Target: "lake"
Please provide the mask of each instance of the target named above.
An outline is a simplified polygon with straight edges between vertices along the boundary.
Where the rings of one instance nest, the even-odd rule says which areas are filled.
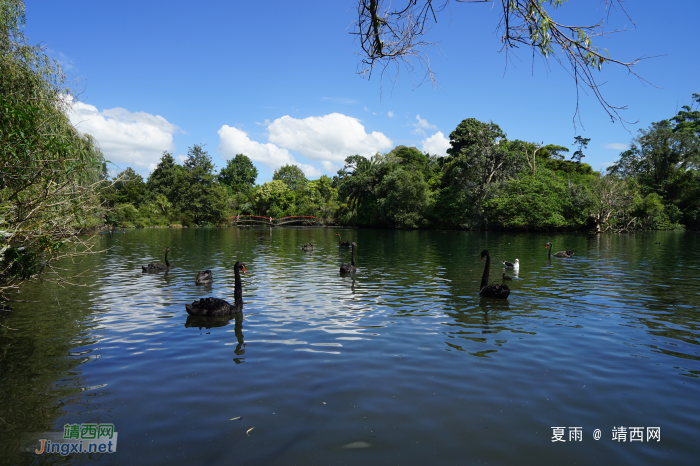
[[[230,229],[149,229],[100,236],[99,246],[110,249],[69,268],[82,274],[66,289],[50,283],[30,285],[10,316],[1,319],[0,335],[0,439],[1,464],[77,464],[134,465],[521,464],[698,464],[700,409],[700,234],[693,232],[651,232],[632,235],[328,229],[324,228]],[[62,432],[65,424],[113,424],[118,435],[117,452],[61,455],[20,452],[27,433]],[[184,304],[209,295],[233,300],[235,261],[245,262],[243,318],[188,319]],[[478,290],[484,266],[479,253],[483,248],[492,252],[491,283],[501,283],[502,260],[520,259],[519,272],[509,270],[511,294],[507,301],[479,297]],[[355,276],[340,276],[339,264],[350,261],[350,249],[338,247],[336,234],[357,243]],[[169,245],[171,268],[167,273],[143,274],[140,266],[162,259]],[[574,259],[547,258],[547,241],[554,242],[554,251],[575,250]],[[212,285],[195,286],[197,271],[213,270]],[[300,250],[307,241],[316,246],[311,253]]]

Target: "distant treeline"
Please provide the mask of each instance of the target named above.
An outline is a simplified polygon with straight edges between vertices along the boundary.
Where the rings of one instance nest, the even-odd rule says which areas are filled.
[[[192,146],[183,165],[176,164],[171,154],[165,151],[159,164],[146,181],[130,168],[121,173],[103,195],[107,205],[113,208],[106,221],[121,226],[148,226],[178,224],[185,226],[225,225],[231,216],[249,214],[276,218],[291,215],[313,215],[341,225],[392,228],[533,229],[586,229],[622,231],[641,229],[698,229],[700,225],[700,177],[697,171],[699,157],[700,111],[686,105],[674,118],[657,122],[642,130],[605,174],[593,171],[590,165],[582,162],[589,139],[576,137],[574,143],[577,147],[570,160],[564,158],[569,148],[508,139],[497,123],[466,119],[450,134],[451,147],[444,157],[424,154],[414,147],[398,146],[388,153],[367,158],[357,155],[346,158],[344,167],[332,178],[325,176],[310,182],[299,167],[286,165],[274,172],[273,181],[256,186],[257,170],[247,156],[238,154],[216,175],[209,154],[199,145]],[[700,101],[700,95],[692,94],[695,107]]]

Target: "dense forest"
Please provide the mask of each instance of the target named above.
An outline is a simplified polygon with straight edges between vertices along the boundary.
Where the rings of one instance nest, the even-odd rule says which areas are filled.
[[[462,121],[450,135],[450,147],[446,156],[424,154],[414,147],[399,146],[384,155],[378,153],[371,158],[355,155],[346,158],[344,167],[332,178],[325,176],[309,182],[300,168],[288,164],[275,171],[272,181],[256,186],[257,170],[246,155],[238,154],[217,174],[209,154],[199,144],[190,148],[183,166],[176,163],[171,153],[164,152],[157,167],[146,180],[129,168],[119,174],[103,192],[104,203],[112,209],[106,222],[119,226],[191,226],[224,225],[234,215],[257,215],[276,218],[291,215],[313,215],[341,225],[393,228],[530,229],[592,229],[598,231],[631,231],[639,229],[696,229],[700,227],[700,177],[698,173],[700,122],[700,95],[693,94],[693,105],[684,107],[672,118],[653,123],[641,131],[605,174],[593,171],[590,165],[582,162],[590,139],[577,136],[573,142],[575,150],[568,159],[569,148],[553,144],[546,145],[509,139],[497,124],[469,118]]]

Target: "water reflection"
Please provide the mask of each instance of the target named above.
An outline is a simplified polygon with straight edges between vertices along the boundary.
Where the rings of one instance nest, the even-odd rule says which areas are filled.
[[[22,305],[2,323],[28,328],[21,341],[3,329],[0,386],[10,401],[0,407],[0,419],[36,430],[56,430],[63,422],[89,422],[109,416],[115,424],[129,426],[129,440],[110,464],[154,464],[176,451],[184,455],[173,463],[197,464],[204,440],[211,454],[229,461],[233,441],[237,462],[256,464],[294,464],[317,454],[319,465],[337,461],[328,446],[363,441],[390,455],[454,465],[464,458],[464,439],[469,437],[469,456],[499,464],[518,462],[500,455],[506,450],[524,458],[535,449],[542,465],[573,458],[563,450],[549,451],[551,426],[560,422],[591,429],[622,422],[669,428],[666,461],[682,464],[693,443],[681,434],[700,422],[695,400],[700,374],[700,333],[696,311],[700,306],[700,268],[690,251],[700,250],[700,240],[693,235],[603,236],[361,230],[347,236],[362,245],[362,274],[339,276],[338,265],[349,260],[351,250],[339,248],[333,229],[148,230],[103,238],[111,248],[94,266],[91,286],[74,295],[70,305],[59,309],[50,293],[40,297],[40,306]],[[233,296],[235,259],[252,265],[243,282],[246,316],[244,341],[242,314],[216,317],[186,316],[184,304],[209,296]],[[478,252],[487,248],[502,258],[520,258],[520,270],[494,268],[493,279],[511,276],[509,300],[480,298],[478,289],[483,269]],[[163,243],[178,251],[178,266],[159,274],[141,274],[137,266]],[[575,458],[590,463],[604,452],[618,463],[644,462],[643,449],[609,451],[597,443]],[[578,252],[574,259],[548,261],[541,245],[548,240]],[[195,286],[196,271],[212,268],[217,280],[203,286]],[[254,426],[265,435],[264,443],[238,441]],[[269,453],[264,445],[282,445],[301,435],[306,441]],[[238,432],[229,419],[239,416],[251,421]],[[314,243],[314,254],[301,254],[299,244]],[[32,317],[33,308],[50,309],[50,316]],[[253,343],[248,362],[244,364],[247,343]]]

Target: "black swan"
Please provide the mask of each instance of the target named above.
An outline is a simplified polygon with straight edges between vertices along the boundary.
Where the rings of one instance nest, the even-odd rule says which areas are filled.
[[[169,270],[170,266],[168,259],[168,254],[171,248],[167,247],[165,254],[165,265],[161,263],[157,262],[155,263],[151,263],[146,266],[142,266],[142,272],[153,272]]]
[[[186,309],[189,315],[204,316],[218,316],[241,312],[243,307],[242,296],[242,288],[239,270],[245,273],[245,265],[240,262],[236,262],[234,266],[235,279],[234,298],[234,305],[222,299],[210,297],[201,299],[198,301],[194,301],[190,304],[186,305]]]
[[[200,271],[197,276],[196,281],[196,285],[211,283],[213,279],[213,275],[211,271],[210,270],[206,270],[204,271]]]
[[[338,241],[339,241],[338,245],[342,247],[349,247],[351,246],[351,242],[349,241],[342,242],[341,240],[341,236],[337,233],[334,235],[338,236]]]
[[[552,255],[555,257],[564,258],[570,258],[574,256],[574,252],[572,251],[560,251],[553,254],[550,252],[553,248],[553,246],[551,242],[547,242],[544,248],[548,248],[548,258],[552,259],[551,258]]]
[[[518,270],[519,268],[519,259],[515,259],[515,263],[513,263],[506,261],[502,261],[503,264],[508,268],[513,268],[514,270]]]
[[[313,251],[313,247],[312,243],[307,243],[302,246],[302,250],[307,251]]]
[[[340,268],[340,273],[355,273],[357,269],[356,265],[355,264],[355,254],[354,250],[357,245],[354,241],[352,244],[351,242],[352,249],[351,262],[352,263],[348,264],[343,263]]]
[[[504,284],[494,285],[496,284],[489,285],[488,281],[490,269],[490,255],[487,249],[481,252],[481,261],[486,257],[486,262],[480,286],[480,295],[485,297],[501,299],[507,299],[510,293],[508,286]]]

